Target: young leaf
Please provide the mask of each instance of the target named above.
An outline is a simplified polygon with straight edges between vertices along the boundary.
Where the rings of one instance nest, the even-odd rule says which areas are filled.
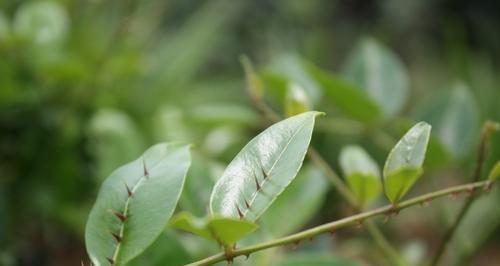
[[[264,92],[264,88],[262,82],[260,78],[256,73],[254,69],[253,65],[249,58],[246,56],[241,56],[240,61],[244,69],[246,80],[247,91],[256,99],[260,99],[263,96]]]
[[[349,186],[360,203],[364,205],[377,197],[380,193],[381,189],[380,170],[377,164],[368,154],[368,153],[359,146],[352,145],[344,147],[341,151],[339,162]]]
[[[384,180],[384,186],[385,192],[388,198],[392,203],[396,203],[406,194],[423,172],[422,167],[425,157],[426,151],[430,136],[431,126],[424,122],[419,122],[409,130],[391,151],[385,163],[383,172]]]
[[[496,180],[500,175],[500,161],[497,161],[491,170],[488,177],[488,180],[492,182],[496,181]]]
[[[177,145],[166,143],[162,143],[151,147],[138,159],[119,168],[110,175],[103,184],[87,221],[85,236],[87,251],[94,265],[108,265],[111,261],[117,265],[123,265],[144,251],[159,235],[165,227],[175,208],[183,187],[187,170],[190,164],[190,155],[188,146]]]
[[[315,118],[320,112],[311,111],[294,116],[273,125],[250,141],[238,154],[229,165],[214,187],[210,201],[210,209],[212,214],[218,214],[225,217],[242,218],[253,221],[260,217],[276,198],[290,183],[295,177],[302,164],[311,139]]]
[[[285,112],[288,117],[296,115],[310,110],[310,104],[306,94],[304,90],[299,84],[291,83],[288,87],[285,102]]]
[[[312,64],[309,64],[307,68],[309,72],[321,86],[328,100],[330,100],[339,110],[352,117],[363,122],[376,122],[381,117],[381,111],[379,106],[365,93],[354,84],[342,79],[319,68]]]
[[[407,72],[402,63],[397,56],[385,47],[371,38],[364,38],[358,45],[348,58],[345,70],[345,75],[359,87],[363,90],[382,107],[383,113],[387,116],[393,116],[402,108],[408,96],[409,86],[409,80]]]
[[[210,217],[203,219],[199,219],[186,212],[184,212],[175,216],[171,221],[171,225],[175,227],[192,233],[208,239],[213,239],[225,246],[231,246],[236,243],[239,239],[256,230],[258,227],[255,223],[245,220],[223,217]]]

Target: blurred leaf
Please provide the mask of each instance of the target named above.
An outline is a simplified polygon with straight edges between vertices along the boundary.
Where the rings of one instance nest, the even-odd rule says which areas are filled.
[[[494,166],[491,170],[488,176],[488,180],[492,182],[496,181],[496,180],[500,175],[500,161],[497,161]]]
[[[306,253],[290,255],[275,264],[275,266],[336,266],[358,266],[362,265],[357,262],[351,260],[345,259],[329,254],[324,254],[320,253],[310,252]]]
[[[260,78],[256,73],[254,69],[253,65],[249,58],[246,56],[241,56],[240,61],[243,66],[245,74],[245,76],[247,91],[252,95],[250,96],[256,99],[261,99],[264,94],[264,89],[263,84]]]
[[[311,74],[323,88],[325,95],[332,104],[341,111],[348,115],[352,116],[354,118],[364,122],[374,122],[380,119],[381,111],[379,106],[353,84],[331,74],[311,64],[308,68]]]
[[[157,240],[149,247],[145,251],[142,255],[136,258],[131,261],[126,265],[135,266],[141,266],[145,265],[152,266],[177,265],[183,265],[189,263],[195,259],[193,258],[180,240],[180,236],[176,234],[170,230],[161,233]]]
[[[187,231],[205,238],[215,240],[225,246],[233,246],[238,240],[257,229],[258,227],[255,223],[242,219],[238,219],[223,217],[206,217],[202,219],[197,218],[186,212],[182,212],[175,216],[171,221],[171,225],[177,228]]]
[[[419,119],[427,121],[434,127],[434,132],[449,153],[455,158],[461,158],[469,152],[479,130],[479,112],[473,96],[465,85],[461,83],[457,83],[452,90],[438,97],[429,104],[423,105],[417,115]]]
[[[187,170],[190,164],[189,146],[183,146],[163,143],[152,146],[138,159],[115,170],[106,180],[101,187],[95,204],[90,213],[87,223],[85,236],[87,251],[93,263],[99,265],[105,265],[109,264],[108,258],[112,259],[116,264],[125,264],[143,252],[159,235],[166,225],[176,206],[182,190]]]
[[[90,135],[89,148],[97,160],[98,171],[98,175],[101,180],[111,173],[115,169],[117,165],[121,165],[133,159],[143,151],[145,146],[143,138],[134,123],[127,114],[119,110],[111,109],[99,109],[90,121],[88,130]]]
[[[229,217],[238,218],[243,217],[248,220],[253,221],[260,217],[276,198],[292,181],[300,168],[311,139],[315,117],[321,113],[310,111],[281,121],[271,126],[249,142],[238,154],[229,165],[214,187],[211,195],[210,206],[211,213]]]
[[[0,10],[0,43],[4,41],[8,38],[9,38],[11,29],[10,28],[10,24],[7,18],[4,13]]]
[[[342,148],[339,159],[339,163],[349,186],[358,200],[363,205],[368,203],[378,197],[382,188],[380,176],[380,170],[377,164],[369,155],[365,150],[358,146],[354,145],[350,145]]]
[[[328,190],[329,186],[321,171],[315,168],[305,165],[299,172],[296,178],[276,200],[259,220],[262,228],[266,233],[275,237],[280,237],[293,232],[299,229],[314,216],[321,206]],[[286,216],[286,222],[283,220]]]
[[[293,116],[311,110],[310,106],[309,101],[306,94],[304,90],[300,85],[294,83],[290,83],[288,87],[285,103],[285,113],[287,117]]]
[[[259,115],[252,109],[248,107],[237,104],[230,103],[224,102],[220,102],[216,103],[212,103],[200,105],[192,106],[189,111],[189,115],[196,121],[205,123],[220,124],[224,123],[225,124],[229,123],[236,124],[251,125],[256,124],[259,120]]]
[[[394,147],[389,154],[386,160],[383,171],[385,192],[388,198],[393,204],[400,200],[406,194],[423,172],[422,167],[425,157],[431,130],[431,126],[424,122],[419,122],[408,131]]]
[[[306,68],[305,61],[297,55],[293,54],[284,54],[275,58],[271,63],[270,70],[274,73],[278,75],[282,79],[284,78],[288,81],[287,84],[292,83],[296,84],[302,87],[312,107],[316,106],[316,105],[320,100],[323,93],[317,81],[308,72]]]
[[[69,29],[69,19],[66,10],[58,2],[52,1],[31,1],[23,4],[17,12],[14,19],[14,31],[18,37],[27,39],[37,44],[48,45],[58,43],[64,39]]]
[[[363,38],[357,46],[351,53],[347,61],[344,74],[360,88],[364,90],[371,98],[375,100],[382,109],[385,116],[393,116],[401,110],[407,100],[409,92],[409,79],[406,70],[401,62],[394,53],[371,38]]]

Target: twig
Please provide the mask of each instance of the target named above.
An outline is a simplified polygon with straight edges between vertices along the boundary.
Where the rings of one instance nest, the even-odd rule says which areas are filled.
[[[476,182],[479,181],[482,175],[482,170],[483,164],[488,152],[490,138],[493,132],[498,130],[499,124],[491,121],[486,121],[483,127],[478,147],[476,163],[472,178],[472,182]],[[458,227],[472,204],[475,197],[472,194],[464,203],[461,208],[457,216],[452,224],[446,232],[443,237],[438,247],[436,252],[430,265],[434,266],[438,265],[444,254],[448,244],[451,240],[455,233]]]
[[[311,146],[307,153],[312,162],[323,171],[325,175],[339,193],[348,203],[354,211],[358,213],[362,211],[361,207],[356,199],[354,195],[335,171],[317,151]],[[249,80],[250,76],[248,75],[253,75],[253,68],[250,61],[243,62],[249,59],[243,58],[242,61],[246,73],[247,79],[246,92],[250,99],[253,105],[261,114],[272,122],[277,122],[282,119],[278,114],[265,103],[255,92],[255,88],[251,88],[252,84],[252,80]],[[368,232],[385,255],[392,260],[394,265],[403,266],[407,265],[407,264],[378,228],[372,221],[367,221],[365,224]]]
[[[404,209],[417,205],[425,204],[432,200],[450,195],[454,195],[472,190],[481,189],[487,186],[490,183],[487,181],[481,181],[447,188],[419,196],[399,203],[397,206],[389,205],[348,217],[312,228],[304,231],[281,238],[254,245],[239,249],[234,249],[229,257],[224,253],[220,253],[186,265],[187,266],[200,266],[211,265],[226,260],[230,261],[239,256],[247,256],[258,251],[280,246],[297,243],[303,240],[310,239],[320,234],[335,231],[339,229],[365,222],[366,219],[378,216],[389,215],[395,212],[399,212]]]

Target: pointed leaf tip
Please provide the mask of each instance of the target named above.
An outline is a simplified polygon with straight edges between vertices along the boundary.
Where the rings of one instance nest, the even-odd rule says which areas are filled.
[[[395,203],[407,193],[423,172],[422,167],[425,157],[431,130],[431,126],[425,122],[419,122],[410,129],[399,141],[390,152],[384,166],[383,172],[384,182],[384,189],[387,196],[392,203]]]

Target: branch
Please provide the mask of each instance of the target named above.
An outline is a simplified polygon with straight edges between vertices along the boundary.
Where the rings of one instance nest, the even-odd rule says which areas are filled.
[[[239,249],[232,250],[231,254],[220,253],[187,265],[185,266],[199,266],[212,265],[218,262],[226,261],[231,261],[235,258],[241,256],[248,256],[253,253],[270,248],[292,244],[297,244],[301,241],[313,238],[318,235],[324,233],[333,233],[342,228],[363,223],[366,219],[378,216],[387,215],[400,212],[402,210],[417,205],[423,205],[435,199],[450,195],[456,195],[463,192],[469,193],[480,188],[486,188],[492,184],[488,181],[481,181],[447,188],[426,194],[401,202],[397,205],[389,205],[348,217],[312,228],[304,231],[281,238],[259,244],[253,245]]]
[[[317,151],[311,146],[309,149],[307,154],[313,163],[322,170],[325,175],[333,185],[338,192],[348,203],[354,211],[360,213],[362,209],[351,190],[346,186],[344,182],[335,171]],[[252,89],[252,80],[250,75],[254,75],[254,71],[248,60],[245,71],[247,78],[246,92],[253,106],[266,118],[273,122],[278,122],[282,118],[270,107],[269,107],[261,97],[255,93],[255,88]],[[404,266],[407,264],[374,223],[369,220],[366,224],[366,229],[381,250],[395,265]],[[245,63],[243,58],[242,62],[245,68]]]
[[[479,181],[482,175],[482,168],[486,157],[488,153],[489,143],[492,133],[499,129],[499,124],[491,121],[486,121],[483,126],[478,148],[477,155],[476,163],[474,171],[472,178],[472,182],[476,182]],[[438,247],[434,257],[430,265],[434,266],[438,265],[441,259],[445,252],[446,247],[451,240],[461,222],[465,216],[473,202],[474,197],[470,197],[465,201],[453,223],[446,232],[443,237]]]

